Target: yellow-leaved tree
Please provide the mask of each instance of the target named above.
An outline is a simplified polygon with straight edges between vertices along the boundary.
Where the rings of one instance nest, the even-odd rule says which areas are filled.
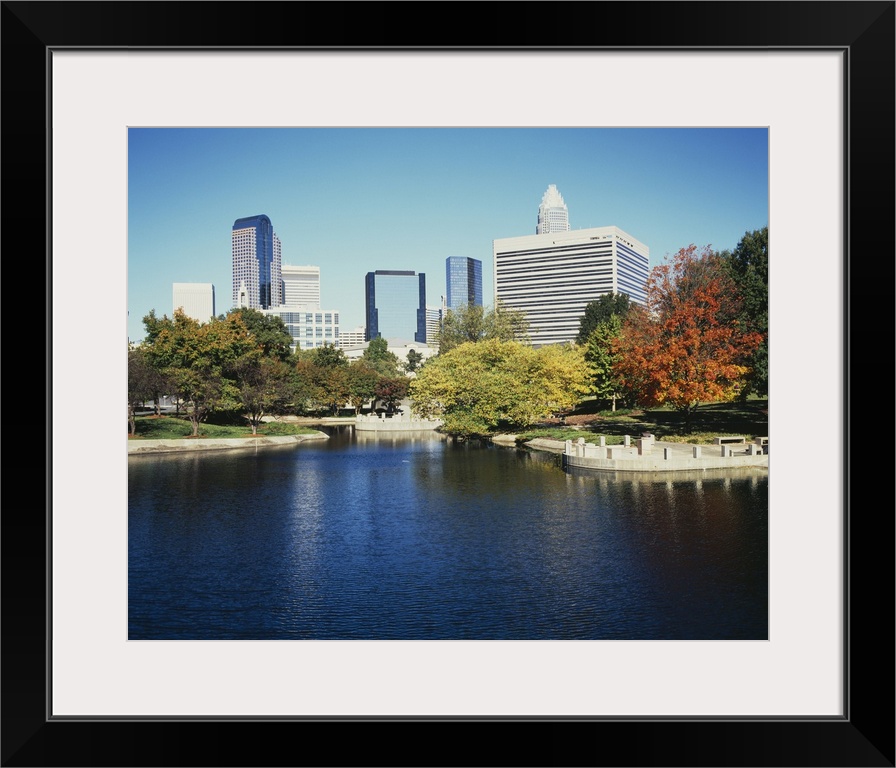
[[[518,342],[489,339],[464,343],[431,359],[410,383],[410,396],[414,413],[427,418],[442,418],[444,431],[458,436],[481,437],[501,431],[524,428],[557,411],[572,408],[588,390],[589,369],[582,350],[572,345],[554,345],[536,349]]]

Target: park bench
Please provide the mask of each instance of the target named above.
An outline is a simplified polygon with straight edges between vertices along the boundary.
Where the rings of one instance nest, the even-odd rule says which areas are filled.
[[[714,444],[717,445],[742,444],[746,444],[746,438],[743,436],[718,436],[714,438]]]
[[[759,446],[764,447],[768,446],[768,441],[769,439],[766,435],[761,437],[754,437],[754,443]]]

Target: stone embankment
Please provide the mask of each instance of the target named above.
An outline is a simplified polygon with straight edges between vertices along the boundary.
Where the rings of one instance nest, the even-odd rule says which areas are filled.
[[[769,464],[768,453],[768,438],[755,438],[751,443],[744,440],[732,444],[725,442],[726,438],[717,438],[715,445],[699,445],[656,441],[653,437],[646,436],[634,441],[627,435],[622,445],[607,446],[602,438],[599,445],[589,444],[582,437],[575,441],[538,438],[523,443],[528,448],[561,454],[563,466],[595,470],[643,472],[677,472],[714,469],[767,468]],[[493,438],[493,442],[503,445],[516,445],[516,435],[501,435]]]
[[[328,435],[322,432],[310,434],[283,436],[249,436],[237,438],[209,438],[151,439],[128,439],[128,455],[152,455],[164,453],[254,449],[259,447],[292,445],[309,440],[328,439]]]
[[[354,422],[355,431],[376,431],[391,432],[414,431],[430,431],[435,430],[443,424],[441,420],[418,419],[405,412],[386,419],[385,415],[370,414],[357,416]]]

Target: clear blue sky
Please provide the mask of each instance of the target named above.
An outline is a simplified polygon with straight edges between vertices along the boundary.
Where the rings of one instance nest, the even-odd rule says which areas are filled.
[[[691,243],[720,250],[733,248],[745,232],[768,226],[768,132],[761,128],[549,128],[142,128],[129,130],[128,183],[128,337],[133,341],[144,338],[143,317],[151,310],[171,316],[173,282],[209,282],[215,285],[217,314],[232,306],[231,227],[236,218],[267,213],[281,242],[283,263],[320,266],[322,308],[339,310],[342,330],[364,325],[364,277],[378,268],[425,272],[428,304],[437,307],[445,290],[445,258],[464,255],[483,261],[483,303],[493,303],[492,240],[534,233],[541,196],[554,183],[567,203],[571,229],[616,225],[650,247],[652,267]]]

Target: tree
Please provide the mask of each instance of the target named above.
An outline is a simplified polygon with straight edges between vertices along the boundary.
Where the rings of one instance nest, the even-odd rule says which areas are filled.
[[[589,338],[596,327],[614,316],[624,318],[630,308],[630,300],[628,294],[616,293],[608,293],[588,303],[585,308],[584,314],[580,321],[580,327],[576,343],[581,344],[587,344]]]
[[[414,372],[418,369],[423,362],[424,358],[422,354],[413,349],[410,349],[406,357],[406,363],[403,364],[404,370],[409,373]]]
[[[647,308],[633,307],[626,316],[620,335],[613,344],[613,352],[620,356],[614,367],[622,386],[644,405],[659,405],[667,403],[684,414],[686,426],[700,402],[733,400],[749,369],[746,362],[762,341],[761,335],[744,329],[738,319],[741,305],[734,283],[722,265],[720,257],[707,247],[699,255],[695,245],[682,249],[669,261],[653,269],[647,281]]]
[[[554,412],[572,407],[587,390],[587,365],[580,349],[567,345],[556,345],[536,349],[518,342],[488,339],[464,343],[429,360],[409,386],[415,414],[443,419],[443,429],[451,434],[475,437],[484,436],[500,429],[525,427]]]
[[[768,395],[768,227],[745,233],[732,253],[723,253],[724,262],[742,298],[742,306],[739,318],[744,327],[763,335],[763,341],[754,352],[748,362],[750,370],[740,394],[744,398],[751,391],[763,396]]]
[[[369,367],[378,372],[381,376],[390,377],[398,377],[402,371],[398,357],[393,353],[388,351],[388,343],[386,339],[381,337],[371,339],[360,359]]]
[[[242,307],[230,310],[228,315],[239,317],[248,330],[255,338],[261,346],[264,355],[286,361],[290,357],[293,339],[281,316],[267,315],[256,309]]]
[[[349,361],[342,349],[331,344],[325,343],[324,345],[308,350],[302,353],[308,355],[315,365],[326,368],[331,367],[344,367],[349,365]]]
[[[368,365],[362,359],[349,365],[347,372],[348,401],[355,410],[357,416],[364,404],[370,402],[376,395],[377,384],[381,377],[379,373]]]
[[[152,399],[157,403],[162,390],[165,386],[165,380],[159,371],[154,368],[148,356],[146,346],[129,347],[128,352],[128,417],[129,431],[132,436],[136,433],[136,408],[146,400]]]
[[[592,370],[591,379],[593,393],[599,401],[610,401],[614,412],[616,409],[616,402],[622,388],[615,367],[619,360],[619,354],[614,351],[614,342],[621,335],[622,321],[620,314],[610,314],[607,318],[599,322],[588,337],[584,346],[585,358]]]
[[[441,319],[439,335],[439,354],[447,352],[459,345],[468,342],[476,342],[488,339],[524,342],[528,341],[528,323],[523,312],[507,309],[499,302],[494,309],[487,309],[481,305],[467,304],[454,310],[448,309]]]
[[[377,382],[375,388],[375,395],[377,400],[382,400],[385,404],[388,410],[393,410],[399,402],[407,396],[409,389],[409,379],[400,375],[396,377],[380,377]]]
[[[214,319],[202,325],[178,309],[171,323],[160,329],[151,344],[147,345],[147,353],[154,367],[166,376],[178,397],[186,403],[194,437],[198,436],[199,425],[215,410],[235,410],[240,404],[237,384],[229,375],[231,367],[240,357],[257,348],[257,344],[238,316],[229,316],[224,320]]]
[[[285,362],[277,357],[264,356],[258,347],[237,359],[229,368],[235,374],[238,390],[238,398],[244,418],[248,421],[253,435],[257,435],[257,430],[265,415],[278,411],[292,399],[293,391],[289,368]]]

